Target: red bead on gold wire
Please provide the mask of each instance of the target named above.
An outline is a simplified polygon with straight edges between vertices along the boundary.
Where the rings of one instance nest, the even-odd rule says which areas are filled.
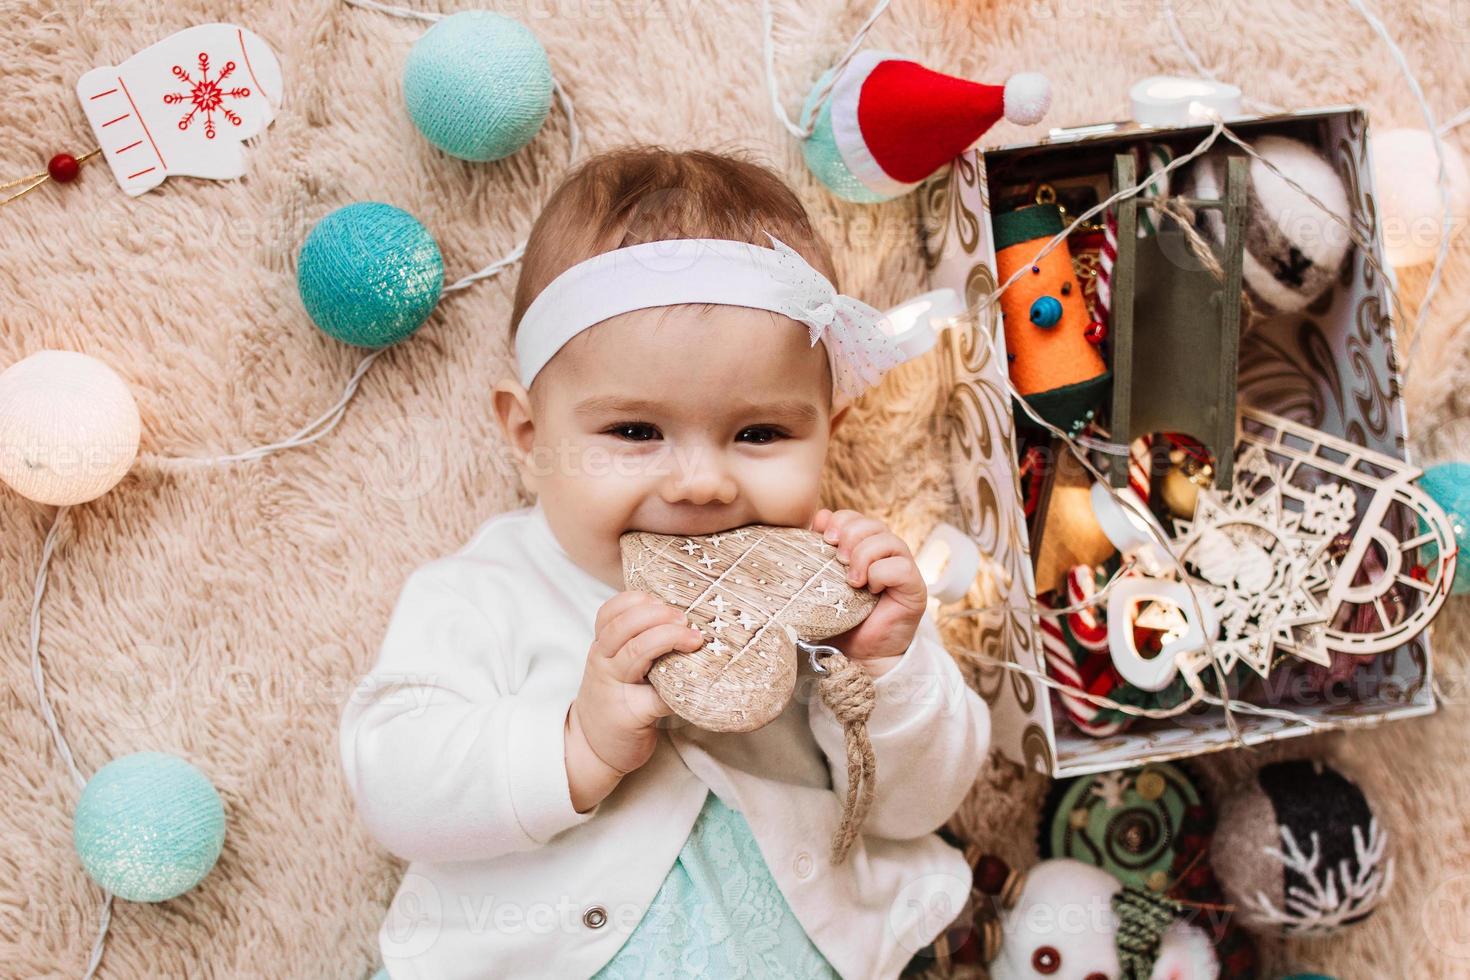
[[[51,178],[59,183],[70,183],[76,179],[80,171],[80,164],[76,158],[66,153],[59,153],[52,157],[48,163],[47,170]]]

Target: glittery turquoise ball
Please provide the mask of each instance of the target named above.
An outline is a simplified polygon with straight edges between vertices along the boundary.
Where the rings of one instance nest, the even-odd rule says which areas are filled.
[[[298,288],[308,314],[321,330],[344,343],[365,347],[385,347],[407,338],[422,324],[437,305],[445,281],[440,249],[424,227],[407,212],[383,203],[363,202],[347,205],[327,215],[312,229],[300,251],[297,270]]]
[[[1419,481],[1420,486],[1443,509],[1449,518],[1458,547],[1457,566],[1451,591],[1456,594],[1470,593],[1470,463],[1448,462],[1428,467]]]
[[[101,886],[127,901],[156,902],[176,897],[194,887],[208,874],[220,855],[225,835],[225,821],[222,800],[204,773],[180,757],[158,752],[141,752],[118,758],[102,768],[88,782],[74,811],[73,845],[87,873]]]
[[[535,137],[548,116],[553,94],[552,71],[544,48],[532,32],[513,18],[484,11],[466,11],[441,19],[416,42],[404,63],[403,90],[408,111],[419,131],[435,146],[453,156],[472,161],[496,161],[517,151]]]
[[[891,198],[868,188],[848,169],[837,147],[831,124],[831,100],[827,99],[824,103],[817,117],[813,134],[802,143],[803,156],[811,172],[833,193],[841,199],[857,203],[878,203]],[[822,87],[832,73],[829,69],[817,82],[809,93],[799,119],[805,119]]]

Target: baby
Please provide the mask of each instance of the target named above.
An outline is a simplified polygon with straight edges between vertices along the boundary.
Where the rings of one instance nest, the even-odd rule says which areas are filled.
[[[849,400],[900,359],[870,306],[834,292],[832,259],[794,193],[770,170],[724,155],[634,147],[589,159],[565,180],[536,222],[526,248],[511,319],[520,377],[495,386],[492,407],[535,505],[489,519],[461,550],[416,569],[401,590],[375,666],[345,707],[340,732],[344,770],[367,831],[410,865],[378,935],[391,978],[798,977],[891,978],[960,914],[970,893],[970,869],[960,852],[935,834],[968,794],[989,747],[989,714],[939,641],[923,579],[906,544],[877,518],[819,507],[823,460]],[[618,538],[628,530],[700,536],[753,523],[812,528],[835,546],[852,585],[879,595],[866,621],[829,642],[874,677],[876,697],[867,728],[877,762],[876,792],[856,840],[837,864],[825,849],[841,821],[848,777],[843,727],[815,690],[805,656],[795,695],[777,719],[750,734],[710,733],[678,720],[645,677],[656,658],[692,652],[709,640],[676,608],[645,592],[624,590]]]

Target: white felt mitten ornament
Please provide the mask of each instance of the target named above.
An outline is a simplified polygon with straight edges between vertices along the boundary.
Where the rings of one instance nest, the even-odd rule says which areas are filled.
[[[242,141],[259,134],[273,119],[284,94],[281,67],[273,51],[259,36],[232,24],[215,23],[188,28],[144,49],[120,65],[98,67],[84,74],[77,84],[78,98],[116,180],[126,193],[135,197],[161,184],[170,174],[232,180],[246,171]]]

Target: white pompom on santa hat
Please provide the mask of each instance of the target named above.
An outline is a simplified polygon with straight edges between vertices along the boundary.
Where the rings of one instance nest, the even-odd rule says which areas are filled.
[[[1050,106],[1050,83],[1044,75],[1029,72],[1013,75],[1003,86],[982,84],[936,72],[891,52],[863,51],[856,55],[840,76],[831,93],[831,126],[836,146],[848,170],[871,191],[892,198],[909,191],[972,146],[1001,118],[1023,126],[1041,121]]]

